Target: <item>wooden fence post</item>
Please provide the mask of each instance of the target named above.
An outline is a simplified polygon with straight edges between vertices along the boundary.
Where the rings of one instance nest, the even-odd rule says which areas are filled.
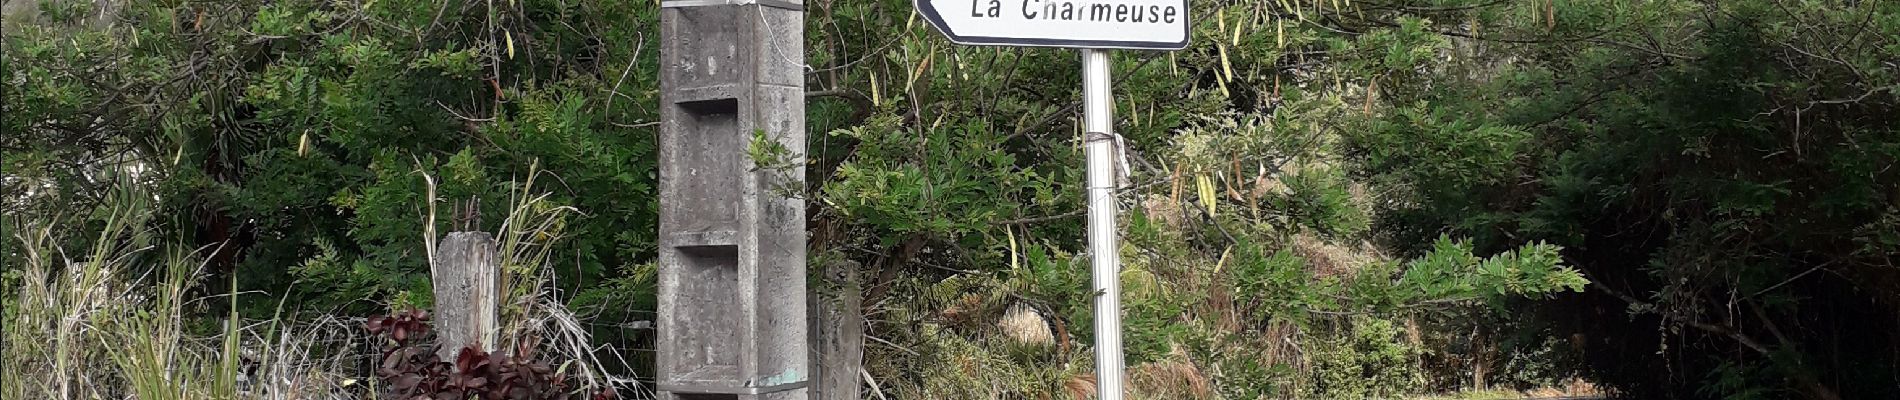
[[[811,400],[863,400],[861,392],[864,381],[861,375],[864,338],[866,327],[861,306],[862,291],[857,276],[859,264],[848,260],[834,260],[823,266],[822,287],[810,293],[811,327],[811,364],[813,368]]]
[[[485,232],[452,232],[442,239],[437,249],[435,264],[431,269],[435,305],[432,319],[441,348],[437,352],[442,359],[452,361],[463,347],[473,346],[484,351],[494,351],[499,328],[497,319],[499,290],[498,277],[500,270],[497,244],[490,234]]]

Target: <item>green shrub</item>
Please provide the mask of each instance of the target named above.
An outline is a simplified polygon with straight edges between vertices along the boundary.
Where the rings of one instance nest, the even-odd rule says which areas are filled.
[[[1303,396],[1334,399],[1390,399],[1420,392],[1425,380],[1417,360],[1422,351],[1416,344],[1409,342],[1402,327],[1390,320],[1368,317],[1354,317],[1341,320],[1336,334],[1308,338],[1306,347],[1310,352],[1311,390]]]

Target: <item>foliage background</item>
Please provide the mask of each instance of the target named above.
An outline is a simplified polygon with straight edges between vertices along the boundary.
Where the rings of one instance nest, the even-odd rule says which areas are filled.
[[[1179,53],[1115,52],[1116,127],[1126,139],[1134,185],[1125,192],[1129,353],[1135,388],[1155,398],[1385,397],[1466,387],[1543,385],[1582,375],[1632,398],[1882,398],[1900,386],[1893,254],[1900,254],[1896,73],[1900,75],[1900,4],[1874,1],[1275,0],[1194,2],[1192,47]],[[209,259],[211,282],[237,281],[231,301],[248,317],[270,317],[280,299],[310,311],[363,316],[396,305],[430,303],[420,224],[496,230],[518,183],[545,171],[550,202],[581,211],[554,228],[553,285],[570,308],[607,321],[638,320],[652,307],[657,3],[593,0],[8,1],[1,66],[6,217],[28,219],[100,209],[117,181],[152,188],[156,241]],[[1092,388],[1082,222],[1077,57],[1069,50],[954,47],[916,18],[906,0],[807,3],[808,185],[813,266],[848,259],[861,268],[874,390],[902,398],[1085,397]],[[424,218],[439,203],[457,218]],[[639,346],[650,337],[607,335]],[[80,217],[79,230],[105,223]]]

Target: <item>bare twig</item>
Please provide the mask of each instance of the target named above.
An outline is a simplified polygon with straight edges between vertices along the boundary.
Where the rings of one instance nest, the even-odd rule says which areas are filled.
[[[458,118],[472,122],[489,122],[494,121],[495,117],[479,118],[469,117],[458,112],[439,101],[435,101],[436,104],[446,111]]]

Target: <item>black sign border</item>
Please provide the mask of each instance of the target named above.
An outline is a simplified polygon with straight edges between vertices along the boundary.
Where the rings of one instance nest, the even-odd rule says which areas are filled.
[[[937,9],[929,5],[928,0],[913,0],[914,7],[927,21],[930,25],[954,43],[968,45],[1013,46],[1047,47],[1091,49],[1165,50],[1170,51],[1186,49],[1191,37],[1192,22],[1188,1],[1182,0],[1183,9],[1182,15],[1183,39],[1178,42],[1167,42],[1045,39],[980,36],[962,36],[950,31]]]

